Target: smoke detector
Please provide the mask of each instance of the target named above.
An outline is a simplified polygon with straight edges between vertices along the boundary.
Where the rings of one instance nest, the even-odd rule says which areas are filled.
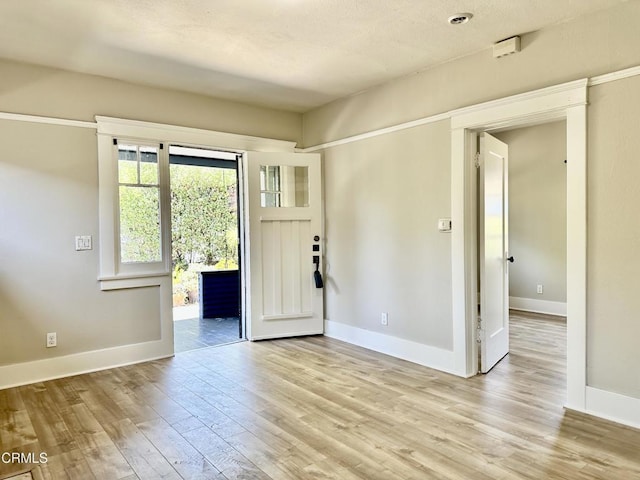
[[[473,16],[473,14],[469,13],[458,13],[453,15],[448,18],[448,22],[452,25],[460,25],[468,22]]]

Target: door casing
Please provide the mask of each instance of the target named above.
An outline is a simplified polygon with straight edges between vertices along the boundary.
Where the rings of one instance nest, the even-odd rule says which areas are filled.
[[[567,124],[567,396],[565,407],[584,411],[586,404],[586,185],[586,131],[587,79],[576,81],[505,98],[459,110],[451,117],[451,151],[452,265],[453,350],[456,374],[469,377],[477,374],[478,347],[475,340],[477,320],[477,186],[477,174],[474,162],[478,132],[491,132],[546,123],[565,119]]]

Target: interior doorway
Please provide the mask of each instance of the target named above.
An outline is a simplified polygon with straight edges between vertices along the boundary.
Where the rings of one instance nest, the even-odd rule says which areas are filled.
[[[467,378],[477,374],[478,345],[476,341],[477,323],[477,254],[476,245],[477,227],[474,155],[478,132],[512,128],[566,119],[567,145],[567,382],[565,407],[585,412],[587,401],[586,295],[587,209],[586,203],[587,186],[586,151],[587,143],[586,112],[588,79],[576,81],[508,97],[467,108],[453,113],[451,118],[452,204],[452,310],[454,327],[453,336],[453,371]]]
[[[172,145],[169,148],[171,206],[172,288],[174,339],[174,349],[176,353],[236,342],[243,339],[243,327],[241,307],[241,297],[238,159],[236,153]]]

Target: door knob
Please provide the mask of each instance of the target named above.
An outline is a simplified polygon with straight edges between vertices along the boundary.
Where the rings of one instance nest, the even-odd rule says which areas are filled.
[[[514,258],[515,257],[511,256],[506,259],[506,260],[512,263],[514,262]]]

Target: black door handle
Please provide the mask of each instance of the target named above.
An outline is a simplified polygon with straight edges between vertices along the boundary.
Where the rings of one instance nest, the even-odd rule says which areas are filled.
[[[511,256],[507,258],[508,261],[512,263],[514,262],[514,258],[515,257]]]
[[[320,288],[319,289],[323,288],[323,281],[321,273],[319,270],[320,258],[319,256],[313,256],[314,263],[316,266],[316,268],[314,272],[314,279],[316,288]]]

